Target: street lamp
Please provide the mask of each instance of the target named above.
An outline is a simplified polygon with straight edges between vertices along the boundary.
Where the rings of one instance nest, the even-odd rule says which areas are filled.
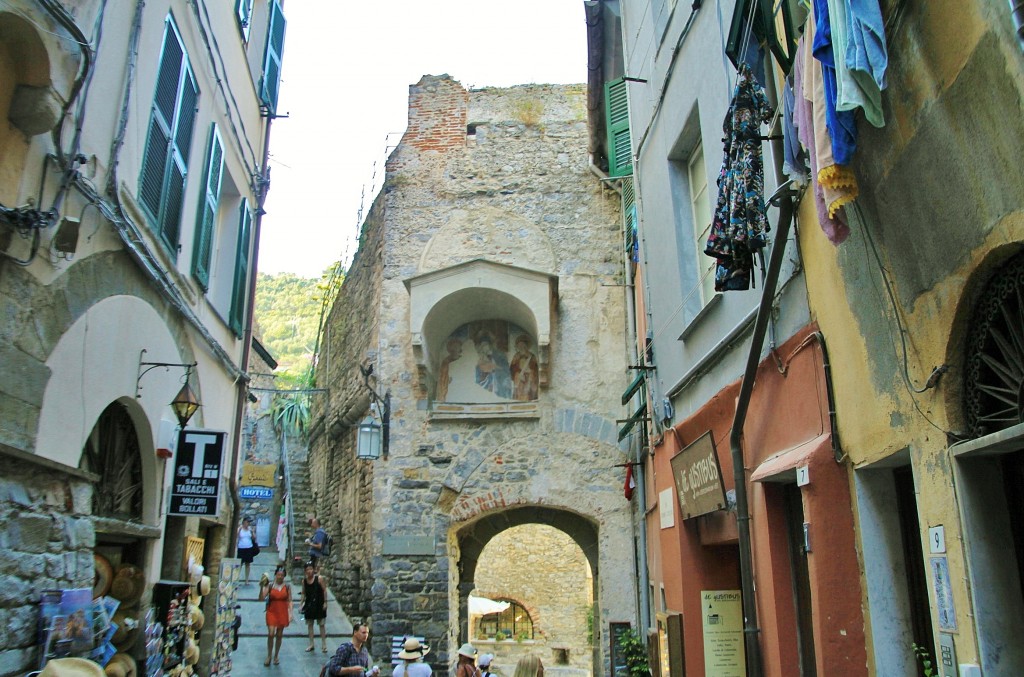
[[[183,430],[190,419],[201,405],[189,383],[191,371],[198,363],[186,363],[144,362],[143,358],[148,350],[142,349],[140,353],[135,395],[136,399],[140,399],[142,390],[141,383],[142,377],[151,370],[160,367],[167,369],[171,367],[185,367],[185,379],[182,387],[170,403],[172,409]]]
[[[356,458],[360,460],[377,460],[382,456],[387,459],[389,446],[390,418],[390,391],[381,397],[369,383],[370,376],[373,372],[372,364],[364,368],[360,365],[360,370],[364,377],[364,384],[370,392],[372,399],[369,412],[358,425],[356,445]]]

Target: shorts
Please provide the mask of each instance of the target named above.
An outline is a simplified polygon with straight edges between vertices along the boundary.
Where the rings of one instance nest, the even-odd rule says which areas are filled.
[[[256,556],[257,547],[252,547],[248,548],[238,548],[238,556],[243,564],[251,564]]]

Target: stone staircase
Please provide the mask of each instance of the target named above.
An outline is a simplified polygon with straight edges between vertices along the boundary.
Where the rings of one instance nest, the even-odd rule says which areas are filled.
[[[293,525],[293,562],[297,557],[299,562],[304,561],[307,548],[303,545],[303,541],[309,534],[308,518],[315,513],[314,503],[309,475],[307,456],[308,452],[305,444],[298,440],[289,440],[287,445],[288,463],[288,470],[290,477]],[[302,576],[301,567],[297,566],[292,569],[293,578],[297,580]]]

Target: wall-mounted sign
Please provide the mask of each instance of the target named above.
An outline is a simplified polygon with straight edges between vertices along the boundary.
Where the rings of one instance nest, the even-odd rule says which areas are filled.
[[[227,434],[223,432],[204,430],[183,430],[180,435],[176,453],[170,499],[169,515],[216,517],[219,512],[219,491],[223,454]]]
[[[435,540],[433,536],[427,535],[409,535],[405,536],[384,536],[382,544],[383,555],[415,556],[420,555],[435,555]]]
[[[276,464],[265,464],[243,463],[242,475],[240,483],[241,486],[258,486],[274,488],[277,484]]]
[[[742,595],[740,590],[701,590],[701,611],[703,627],[703,637],[706,677],[745,677],[746,671],[742,603]]]
[[[658,502],[659,511],[660,525],[661,529],[671,528],[675,526],[674,517],[674,508],[672,500],[672,489],[670,487],[659,492],[659,504]]]
[[[719,463],[713,439],[710,430],[681,451],[670,460],[683,519],[688,519],[726,508],[726,500]]]
[[[936,605],[938,613],[939,629],[945,631],[954,633],[957,629],[957,621],[947,559],[945,556],[930,557],[930,565],[936,599]]]
[[[255,487],[248,486],[240,488],[239,493],[240,498],[245,499],[268,500],[272,499],[273,497],[274,490],[266,487]]]

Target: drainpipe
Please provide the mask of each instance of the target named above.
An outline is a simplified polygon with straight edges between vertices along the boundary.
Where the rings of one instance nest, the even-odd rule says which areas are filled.
[[[793,215],[793,192],[789,181],[780,186],[769,200],[770,204],[779,208],[779,222],[756,318],[730,436],[730,447],[734,471],[737,511],[738,541],[739,545],[747,677],[762,677],[762,669],[751,549],[750,520],[743,449],[741,439],[762,348],[770,318]]]
[[[242,445],[241,434],[248,394],[249,377],[247,371],[253,336],[253,328],[259,251],[262,217],[265,213],[264,205],[269,186],[269,145],[272,122],[276,116],[267,108],[264,113],[266,118],[263,143],[263,156],[259,176],[255,178],[257,205],[253,227],[252,252],[248,284],[248,311],[243,334],[242,356],[239,365],[240,373],[236,380],[238,391],[236,412],[234,426],[234,451],[231,471],[237,476]],[[237,547],[237,524],[240,516],[236,510],[231,521],[231,540],[232,548]]]
[[[1009,0],[1011,15],[1016,36],[1020,47],[1024,51],[1024,0]]]

